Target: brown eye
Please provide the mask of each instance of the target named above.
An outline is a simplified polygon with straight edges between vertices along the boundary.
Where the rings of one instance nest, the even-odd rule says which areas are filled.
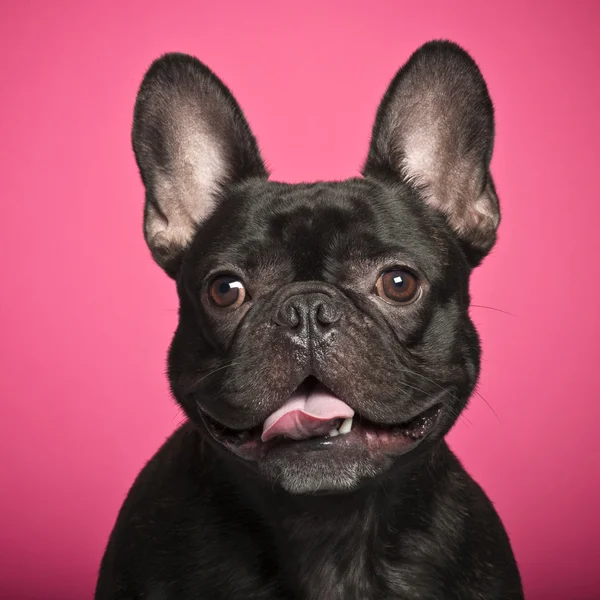
[[[378,278],[376,285],[377,294],[385,301],[389,303],[408,304],[417,299],[421,288],[417,278],[409,272],[401,269],[386,271]]]
[[[209,296],[211,301],[216,307],[232,309],[237,308],[243,304],[246,296],[246,291],[244,286],[240,279],[234,276],[219,276],[213,280],[209,288]]]

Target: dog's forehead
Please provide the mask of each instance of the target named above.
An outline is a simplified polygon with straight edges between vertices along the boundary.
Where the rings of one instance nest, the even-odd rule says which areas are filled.
[[[322,182],[310,184],[287,184],[265,181],[250,182],[234,190],[229,198],[222,203],[212,224],[212,235],[199,234],[204,240],[202,254],[210,254],[211,268],[218,268],[220,263],[240,266],[245,270],[252,270],[266,264],[283,264],[300,277],[320,277],[325,270],[335,264],[342,265],[356,258],[367,260],[386,255],[396,255],[414,263],[431,262],[436,260],[436,235],[430,220],[424,217],[421,203],[416,201],[410,191],[400,186],[394,189],[366,179],[353,179],[340,182]]]
[[[239,217],[257,234],[264,234],[270,239],[293,245],[298,241],[301,248],[329,245],[333,239],[352,238],[355,244],[365,241],[379,240],[379,245],[399,242],[400,236],[420,228],[419,220],[414,213],[414,206],[404,198],[401,190],[390,193],[389,189],[372,181],[360,179],[352,179],[339,182],[321,182],[309,184],[286,184],[263,182],[256,187],[252,186],[242,191],[239,204]]]
[[[375,215],[370,198],[382,192],[378,186],[363,180],[358,179],[338,182],[324,182],[292,184],[264,181],[243,188],[241,192],[243,209],[251,216],[255,216],[262,221],[266,219],[278,219],[282,224],[293,225],[299,219],[323,222],[325,216],[335,217],[335,224],[341,225],[345,219],[360,215],[363,221],[370,221]]]

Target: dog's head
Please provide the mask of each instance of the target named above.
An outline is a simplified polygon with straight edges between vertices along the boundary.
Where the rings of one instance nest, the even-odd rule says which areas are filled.
[[[433,447],[449,430],[473,391],[479,371],[479,342],[468,314],[470,272],[493,247],[500,216],[489,167],[494,137],[493,110],[484,80],[472,59],[454,43],[432,42],[419,49],[394,78],[378,110],[363,177],[340,182],[291,185],[269,181],[257,144],[239,106],[223,83],[197,59],[178,54],[166,55],[153,64],[144,78],[135,107],[133,146],[146,190],[144,233],[155,261],[176,281],[180,302],[179,324],[169,353],[169,377],[175,398],[215,447],[293,493],[346,491]]]

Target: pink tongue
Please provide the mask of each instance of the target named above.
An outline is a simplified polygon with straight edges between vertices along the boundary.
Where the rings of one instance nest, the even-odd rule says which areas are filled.
[[[268,417],[265,421],[261,438],[263,442],[282,435],[296,440],[300,440],[327,434],[332,428],[332,420],[349,418],[354,415],[354,411],[345,403],[335,396],[319,383],[310,393],[303,391],[298,391],[293,394],[284,405]]]

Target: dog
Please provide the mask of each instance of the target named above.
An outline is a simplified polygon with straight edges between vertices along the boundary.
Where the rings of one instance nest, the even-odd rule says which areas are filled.
[[[432,41],[419,48],[394,77],[379,106],[362,175],[345,181],[290,184],[271,182],[246,118],[228,88],[201,61],[184,54],[165,54],[150,66],[137,95],[132,134],[133,148],[145,190],[144,235],[154,260],[176,283],[180,304],[178,325],[167,357],[171,391],[188,418],[142,470],[122,507],[101,564],[95,600],[228,600],[523,599],[521,580],[506,531],[490,501],[449,449],[444,439],[473,393],[480,371],[480,343],[469,313],[469,276],[494,246],[500,218],[498,199],[489,169],[494,139],[494,109],[478,65],[462,48],[448,41]]]

